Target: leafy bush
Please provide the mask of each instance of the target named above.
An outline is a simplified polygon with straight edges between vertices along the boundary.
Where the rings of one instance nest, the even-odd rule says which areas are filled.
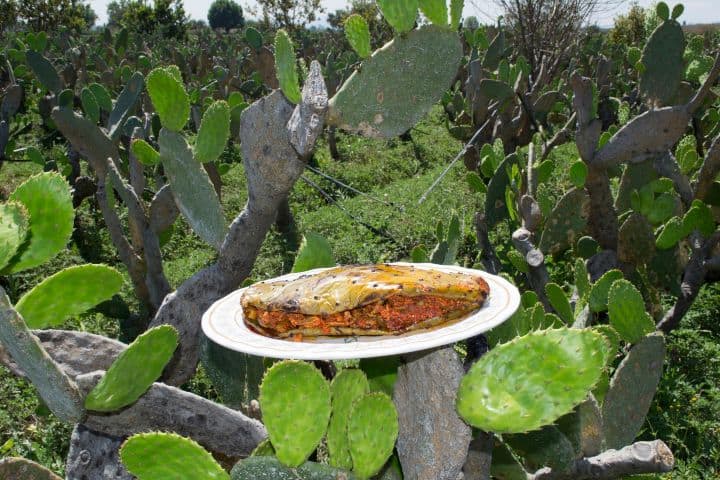
[[[242,28],[245,23],[241,6],[232,0],[215,0],[211,5],[208,14],[208,22],[211,28],[215,29],[219,28],[223,28],[227,31],[234,28]]]

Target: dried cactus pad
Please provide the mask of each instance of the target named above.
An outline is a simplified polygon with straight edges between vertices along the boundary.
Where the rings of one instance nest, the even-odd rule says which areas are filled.
[[[264,421],[272,444],[275,449],[277,458],[287,467],[296,467],[304,463],[320,442],[327,429],[331,410],[331,398],[329,385],[318,369],[308,363],[297,361],[283,361],[275,364],[267,371],[260,388],[260,403]]]
[[[588,330],[561,328],[534,332],[496,347],[478,361],[461,382],[457,397],[457,409],[461,417],[471,425],[486,431],[501,433],[519,433],[534,430],[551,423],[583,401],[604,370],[609,347],[602,334]]]
[[[124,444],[120,451],[120,457],[127,470],[140,480],[230,480],[229,476],[213,458],[211,454],[195,442],[175,434],[155,432],[131,436]]]
[[[138,400],[160,375],[176,349],[178,340],[178,333],[174,328],[168,325],[162,325],[147,331],[138,337],[114,362],[100,381],[88,395],[85,401],[85,407],[89,410],[108,412],[114,411],[131,404]]]
[[[388,138],[402,134],[415,125],[442,96],[456,75],[462,55],[462,45],[456,33],[434,25],[430,25],[411,32],[405,36],[396,38],[377,51],[368,59],[364,61],[359,69],[351,75],[340,90],[330,101],[328,124],[371,137]]]

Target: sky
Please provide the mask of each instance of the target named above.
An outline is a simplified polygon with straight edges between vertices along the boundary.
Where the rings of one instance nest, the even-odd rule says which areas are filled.
[[[684,0],[685,11],[680,20],[689,23],[715,23],[720,22],[720,10],[719,6],[720,0]],[[499,12],[491,0],[466,0],[464,16],[475,15],[483,23],[489,23],[495,19]],[[184,0],[185,11],[194,19],[206,20],[208,9],[213,0]],[[629,9],[630,1],[614,11],[603,12],[595,20],[599,26],[611,26],[614,16]],[[88,0],[98,17],[97,25],[104,24],[107,20],[106,6],[112,0]],[[331,12],[345,7],[350,3],[346,0],[321,0],[326,12]],[[239,0],[238,2],[246,10],[257,5],[254,0]],[[655,0],[639,0],[638,3],[643,6],[648,6]],[[671,8],[677,2],[669,0]]]

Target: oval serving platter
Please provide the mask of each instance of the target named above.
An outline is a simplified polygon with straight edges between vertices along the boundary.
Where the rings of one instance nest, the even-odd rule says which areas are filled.
[[[329,337],[315,337],[299,341],[271,338],[255,333],[244,324],[240,298],[244,289],[237,290],[217,301],[202,316],[202,330],[210,340],[228,349],[264,357],[310,360],[334,360],[379,357],[425,350],[463,340],[489,330],[506,320],[516,311],[520,303],[520,294],[516,287],[503,278],[483,271],[454,266],[429,264],[410,264],[397,262],[393,265],[412,265],[417,268],[447,272],[456,272],[481,276],[489,285],[490,293],[482,307],[446,325],[434,329],[395,335],[379,336]],[[289,280],[327,270],[322,268],[303,272],[289,274],[272,280]]]

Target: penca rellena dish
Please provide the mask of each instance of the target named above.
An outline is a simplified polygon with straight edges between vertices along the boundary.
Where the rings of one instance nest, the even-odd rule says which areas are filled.
[[[486,281],[478,275],[433,270],[407,265],[378,264],[342,266],[329,269],[316,274],[302,276],[293,280],[259,282],[247,288],[241,297],[244,321],[249,328],[267,337],[300,339],[304,337],[329,336],[395,335],[410,331],[428,329],[444,325],[481,307],[489,294],[489,287]]]

